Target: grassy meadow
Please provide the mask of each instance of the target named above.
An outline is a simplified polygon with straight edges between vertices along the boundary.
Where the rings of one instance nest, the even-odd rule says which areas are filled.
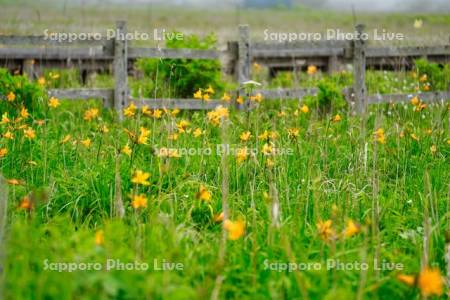
[[[413,70],[402,72],[368,71],[366,83],[369,93],[405,93],[404,102],[370,105],[365,115],[355,115],[342,96],[341,89],[352,85],[352,68],[332,75],[323,74],[313,66],[300,73],[281,72],[269,82],[265,66],[252,64],[252,79],[267,88],[292,87],[319,87],[319,94],[301,99],[264,99],[254,91],[254,82],[247,85],[250,97],[236,99],[233,93],[238,83],[221,76],[219,63],[172,60],[139,61],[143,77],[128,79],[132,94],[163,97],[177,96],[181,89],[199,101],[219,101],[223,106],[211,111],[181,111],[177,109],[151,109],[128,103],[121,122],[116,111],[102,107],[99,100],[74,101],[46,97],[48,89],[83,87],[78,70],[45,70],[36,80],[0,69],[0,288],[0,299],[345,299],[447,299],[450,295],[450,99],[434,103],[424,103],[417,93],[447,89],[450,82],[450,67],[419,61]],[[171,18],[173,12],[166,8],[154,10],[130,6],[90,7],[41,6],[30,3],[25,8],[7,0],[0,11],[0,34],[41,34],[46,27],[58,31],[91,31],[113,26],[117,19],[127,18],[129,28],[147,30],[152,27],[175,29],[204,36],[211,31],[218,37],[210,43],[218,46],[235,37],[237,23],[249,23],[255,38],[266,28],[277,30],[323,30],[329,26],[352,30],[353,18],[350,14],[309,10],[213,11],[184,10],[177,12],[178,18]],[[449,14],[432,15],[357,14],[371,29],[381,25],[412,34],[411,42],[438,43],[448,38]],[[92,74],[85,87],[113,87],[113,77],[107,74]],[[249,101],[255,108],[250,111],[237,110],[231,103]],[[423,29],[414,29],[413,24],[418,17],[424,21]],[[172,66],[186,69],[185,73],[172,72]]]
[[[126,120],[118,123],[116,114],[94,101],[75,103],[51,99],[39,100],[26,110],[14,110],[15,100],[3,102],[2,126],[2,150],[1,169],[9,188],[4,287],[5,299],[185,299],[206,298],[217,292],[218,298],[284,298],[393,299],[418,298],[424,286],[402,283],[398,276],[417,276],[425,263],[431,270],[446,270],[445,234],[448,230],[449,126],[448,104],[432,104],[420,109],[418,103],[372,106],[365,120],[346,111],[331,111],[325,115],[316,109],[294,101],[261,101],[257,109],[250,112],[223,109],[211,112],[181,112],[174,110],[135,109],[132,105],[125,110]],[[332,261],[339,263],[368,263],[367,270],[349,270],[343,265],[329,266]],[[183,270],[158,270],[164,262],[181,263]],[[70,262],[89,269],[68,271],[55,264]],[[125,264],[148,264],[148,270],[126,269]],[[286,265],[299,267],[313,266],[305,271],[286,270]],[[107,259],[122,261],[114,266],[106,271]],[[433,292],[443,295],[444,286],[435,283]],[[219,144],[230,144],[230,151],[217,151]],[[101,263],[101,270],[87,268],[87,263]],[[401,264],[404,269],[390,269],[391,264]],[[374,268],[374,260],[385,267]]]

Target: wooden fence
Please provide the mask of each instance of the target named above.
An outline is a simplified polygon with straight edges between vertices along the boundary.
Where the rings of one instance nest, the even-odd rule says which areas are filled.
[[[360,113],[366,110],[367,104],[409,100],[407,95],[367,95],[365,80],[366,69],[371,59],[379,59],[398,58],[404,61],[426,56],[443,59],[446,64],[450,55],[450,46],[435,47],[369,48],[364,40],[360,39],[349,41],[328,41],[293,43],[289,44],[261,42],[251,43],[249,25],[239,25],[239,42],[229,42],[226,50],[165,49],[133,47],[120,35],[127,33],[126,22],[118,21],[116,25],[116,36],[113,40],[101,39],[96,40],[58,41],[49,40],[41,36],[0,36],[0,59],[6,67],[14,67],[19,61],[22,72],[32,75],[42,67],[64,67],[71,66],[94,69],[111,64],[115,82],[114,89],[80,89],[50,90],[49,95],[65,99],[88,99],[95,98],[102,99],[105,107],[114,107],[122,117],[123,108],[132,100],[138,106],[146,105],[151,108],[208,109],[213,109],[219,105],[231,105],[218,100],[205,102],[194,99],[136,99],[129,96],[128,83],[128,74],[131,68],[130,63],[139,58],[172,58],[224,60],[224,56],[229,61],[240,85],[236,95],[245,95],[246,90],[242,84],[251,78],[251,62],[266,63],[271,60],[270,68],[282,68],[287,66],[286,59],[293,61],[291,67],[295,70],[299,60],[319,58],[326,61],[328,70],[337,70],[341,64],[349,62],[353,63],[354,85],[343,92],[349,102],[353,104],[355,111]],[[267,90],[261,89],[253,92],[259,92],[267,99],[300,99],[306,95],[314,95],[317,91],[313,89],[285,89]],[[425,101],[444,101],[450,98],[450,91],[443,91],[418,94]],[[360,33],[365,29],[361,24],[355,28]],[[239,108],[246,108],[248,105],[240,106],[235,104]],[[58,66],[57,61],[65,63]],[[278,59],[278,65],[274,63]]]

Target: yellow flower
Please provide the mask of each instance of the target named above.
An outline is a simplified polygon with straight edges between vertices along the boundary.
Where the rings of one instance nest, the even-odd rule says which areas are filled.
[[[103,124],[104,125],[100,126],[99,131],[102,133],[108,133],[109,131],[109,130],[107,126]]]
[[[261,65],[255,62],[253,65],[255,72],[258,73],[261,69],[262,68]]]
[[[144,194],[139,194],[141,195],[135,195],[132,197],[132,201],[131,204],[133,208],[137,209],[142,208],[146,208],[147,206],[147,199]]]
[[[243,162],[247,159],[248,155],[247,147],[243,147],[245,148],[241,148],[237,149],[236,154],[236,159],[238,163],[242,163]]]
[[[423,74],[420,78],[419,81],[422,82],[426,82],[428,78],[427,79],[427,74]]]
[[[414,140],[419,141],[419,139],[416,134],[412,133],[411,132],[410,137]]]
[[[228,233],[228,238],[231,240],[237,240],[244,235],[245,231],[245,223],[241,220],[234,221],[226,220],[225,220],[223,224],[225,229]]]
[[[424,103],[421,102],[414,107],[414,111],[419,112],[425,109],[428,106]]]
[[[223,221],[224,217],[224,213],[222,212],[219,214],[214,215],[214,221],[218,223]]]
[[[307,74],[310,75],[314,75],[317,71],[317,67],[314,65],[309,65],[307,68]]]
[[[133,104],[135,103],[131,102],[128,107],[127,106],[124,110],[124,114],[126,117],[130,117],[130,118],[134,116],[136,113],[137,107]]]
[[[329,241],[335,238],[336,236],[334,229],[332,227],[332,220],[328,220],[324,222],[323,221],[319,221],[316,226],[317,227],[320,238],[325,241]]]
[[[375,140],[382,144],[385,144],[385,138],[384,129],[380,128],[378,130],[374,132],[375,138]]]
[[[6,124],[10,122],[10,119],[8,117],[8,113],[6,112],[2,114],[2,117],[1,124]]]
[[[24,118],[28,118],[29,116],[28,110],[24,107],[22,107],[20,113],[21,117]]]
[[[347,222],[347,226],[344,231],[344,236],[348,238],[351,237],[356,234],[360,231],[360,226],[351,220],[348,220]]]
[[[291,138],[297,138],[299,135],[299,130],[300,132],[299,128],[289,128],[288,131],[288,136]]]
[[[84,147],[89,148],[91,145],[92,144],[91,139],[87,138],[87,139],[81,141],[81,143]]]
[[[9,185],[23,185],[23,182],[20,180],[12,178],[13,179],[8,179],[7,182]]]
[[[152,116],[152,112],[147,105],[146,105],[142,107],[141,110],[143,115],[148,116],[150,116],[148,117]]]
[[[60,105],[60,103],[58,99],[54,97],[52,97],[50,98],[48,103],[49,107],[56,108]]]
[[[40,77],[38,80],[38,84],[42,86],[45,85],[46,81],[44,77]]]
[[[309,112],[309,107],[307,105],[303,105],[300,109],[304,114],[305,112],[305,114]]]
[[[252,136],[250,131],[246,131],[242,133],[241,132],[240,139],[243,142],[247,142],[251,137]]]
[[[210,123],[211,123],[215,126],[217,126],[220,124],[220,120],[228,117],[229,116],[229,112],[228,109],[220,105],[218,106],[217,106],[215,110],[207,113],[207,117]]]
[[[203,100],[205,101],[209,101],[210,99],[210,95],[205,93],[203,96]]]
[[[204,133],[200,128],[196,128],[193,132],[194,137],[196,138],[200,136]]]
[[[440,273],[439,269],[431,269],[427,267],[418,275],[417,284],[420,290],[422,295],[426,297],[434,295],[441,296],[443,292],[443,279]]]
[[[189,122],[185,120],[181,120],[180,122],[176,124],[179,132],[182,133],[186,132],[186,130],[190,124]]]
[[[180,113],[180,109],[176,108],[172,110],[171,114],[174,118],[175,117]]]
[[[272,159],[268,158],[267,157],[266,163],[266,167],[268,168],[272,168],[275,164],[275,163]]]
[[[50,74],[49,74],[52,80],[53,79],[54,80],[59,79],[60,75],[58,73],[52,74],[50,71]]]
[[[30,140],[35,138],[36,136],[35,132],[32,128],[28,128],[24,130],[24,133],[25,137],[29,139]]]
[[[6,97],[9,102],[11,102],[15,100],[16,98],[16,96],[12,91],[8,93],[7,97]]]
[[[437,148],[436,145],[432,145],[430,148],[430,150],[433,155],[437,152]]]
[[[97,118],[98,118],[99,114],[99,109],[95,108],[91,108],[91,109],[86,110],[84,114],[84,120],[89,121],[91,121]]]
[[[332,121],[336,123],[336,122],[340,122],[342,119],[342,117],[338,114],[337,114],[333,117]]]
[[[209,202],[211,199],[211,192],[207,190],[206,186],[200,185],[199,191],[196,193],[196,197],[197,199]]]
[[[178,140],[179,135],[177,133],[173,133],[173,134],[168,135],[168,139],[171,140],[176,141],[174,140]]]
[[[244,98],[241,96],[239,96],[236,100],[237,103],[240,104],[244,104]]]
[[[140,134],[137,141],[138,144],[147,144],[149,135],[150,135],[150,130],[149,130],[144,127],[140,127]]]
[[[414,27],[415,29],[419,29],[422,28],[423,22],[421,19],[416,19],[414,22]]]
[[[157,119],[160,119],[162,116],[163,112],[159,109],[155,109],[153,112],[153,117]]]
[[[222,98],[220,99],[226,102],[230,102],[231,98],[231,96],[225,92]]]
[[[263,98],[261,93],[258,93],[254,96],[250,96],[250,100],[255,102],[259,103],[261,102]]]
[[[26,196],[21,199],[19,206],[20,209],[29,210],[29,211],[33,209],[33,203],[30,198],[31,197]]]
[[[141,170],[136,170],[133,177],[132,176],[131,182],[137,184],[149,186],[150,184],[148,180],[148,179],[150,176],[150,174]]]
[[[414,286],[416,278],[415,277],[411,275],[399,274],[398,276],[397,274],[397,279],[402,282],[410,286]]]
[[[71,135],[69,134],[67,135],[66,135],[60,143],[63,144],[67,143],[71,138]]]
[[[103,230],[98,230],[97,232],[96,230],[95,237],[95,243],[98,247],[99,246],[103,245],[104,241],[104,234]]]
[[[416,96],[415,96],[410,100],[412,101],[410,101],[412,105],[417,106],[420,102],[419,98]]]
[[[221,105],[220,105],[216,107],[215,111],[218,113],[219,117],[223,118],[227,118],[229,116],[229,112],[228,108],[224,107]]]
[[[158,157],[171,158],[180,158],[181,156],[178,151],[177,149],[171,149],[163,147],[158,150],[157,150],[156,154]]]
[[[274,150],[272,145],[267,143],[266,142],[263,146],[262,150],[263,154],[267,156],[268,155],[269,155],[273,154]]]
[[[283,111],[279,111],[278,113],[277,111],[277,116],[281,118],[286,116],[286,113]]]
[[[194,99],[199,99],[200,101],[203,97],[202,96],[202,92],[200,88],[198,91],[193,94]]]
[[[4,158],[8,153],[8,149],[6,148],[0,148],[0,158]]]
[[[266,129],[263,133],[258,136],[258,139],[261,140],[268,140],[269,138],[269,133]]]
[[[208,89],[205,90],[205,93],[214,94],[215,91],[214,90],[210,84],[208,88]]]
[[[132,153],[132,151],[128,144],[127,144],[121,149],[121,153],[123,153],[128,156],[130,157]]]
[[[3,134],[3,137],[6,139],[11,139],[11,141],[14,137],[13,133],[8,130],[7,132]]]

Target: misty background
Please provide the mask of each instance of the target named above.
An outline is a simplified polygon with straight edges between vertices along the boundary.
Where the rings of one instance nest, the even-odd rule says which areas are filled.
[[[137,4],[150,4],[162,6],[169,6],[173,5],[178,6],[209,7],[213,6],[214,8],[239,7],[265,8],[274,7],[290,7],[302,5],[313,8],[349,11],[353,8],[357,11],[372,12],[370,11],[387,12],[450,12],[450,0],[428,0],[424,1],[420,0],[350,0],[224,0],[220,1],[212,0],[65,0],[73,4],[77,3],[81,5],[90,4],[105,4],[112,3],[119,4],[121,3],[129,5]]]

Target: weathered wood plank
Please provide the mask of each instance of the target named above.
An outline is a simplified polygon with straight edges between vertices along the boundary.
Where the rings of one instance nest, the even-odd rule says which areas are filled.
[[[101,47],[80,48],[70,47],[48,48],[14,48],[10,47],[6,48],[0,48],[0,58],[13,59],[107,59],[112,57],[106,54]]]
[[[354,68],[353,77],[353,90],[355,103],[355,107],[356,113],[361,114],[365,114],[367,107],[367,100],[365,79],[366,67],[366,58],[365,54],[366,50],[366,45],[364,39],[358,38],[353,41],[353,70]],[[356,26],[356,30],[359,34],[358,37],[361,37],[362,33],[364,29],[364,25],[361,24]]]
[[[209,60],[219,59],[221,52],[216,50],[208,50],[186,49],[174,49],[152,48],[143,48],[132,47],[128,48],[129,58],[160,58],[183,59],[211,59]]]
[[[344,56],[344,48],[306,48],[304,49],[281,49],[277,50],[263,49],[256,50],[252,48],[252,57],[257,58],[280,57],[307,57],[340,56]]]
[[[438,92],[425,92],[417,94],[412,95],[404,94],[383,94],[369,95],[368,100],[369,104],[393,103],[409,102],[413,96],[418,96],[421,101],[430,103],[435,102],[446,102],[450,100],[450,91],[440,91]]]
[[[382,58],[394,57],[417,56],[417,57],[424,56],[434,56],[436,55],[441,56],[445,56],[450,55],[450,45],[445,46],[438,46],[404,47],[373,47],[367,48],[366,52],[366,56],[371,58],[376,57],[384,57]]]
[[[223,101],[217,100],[211,100],[206,102],[196,99],[140,99],[129,97],[129,101],[135,104],[139,108],[146,106],[151,109],[161,109],[165,108],[168,109],[173,109],[177,108],[181,110],[212,110],[219,106],[227,107],[231,107],[231,104]]]
[[[49,97],[55,97],[60,99],[75,100],[84,99],[82,100],[95,99],[102,99],[105,107],[111,107],[112,102],[114,94],[114,89],[108,89],[92,88],[90,89],[50,89],[48,92]]]
[[[116,27],[117,33],[118,33],[114,42],[114,60],[113,64],[115,85],[114,94],[114,107],[119,115],[119,119],[122,120],[123,118],[123,108],[127,105],[128,95],[128,86],[127,65],[128,59],[127,61],[128,53],[127,41],[125,38],[121,39],[119,38],[125,36],[127,32],[126,23],[125,21],[118,21]]]
[[[52,89],[48,90],[48,95],[53,96],[57,98],[79,99],[102,98],[112,98],[113,94],[113,89],[92,88],[88,89],[81,88],[79,89],[73,88],[75,89]]]
[[[238,57],[236,70],[237,72],[237,77],[239,84],[238,96],[242,96],[246,99],[248,99],[248,95],[243,83],[251,79],[251,60],[252,56],[251,51],[250,30],[248,25],[239,25]],[[243,104],[237,104],[237,108],[241,110],[249,109],[249,101]]]
[[[256,93],[261,93],[261,96],[262,94],[264,100],[268,100],[291,99],[300,99],[308,95],[315,95],[317,94],[317,90],[316,88],[306,89],[283,89],[278,89],[271,90],[263,89],[258,89],[253,92]]]
[[[351,41],[329,40],[312,41],[308,40],[308,41],[285,42],[281,43],[269,42],[254,42],[252,45],[252,50],[273,50],[294,49],[298,49],[329,48],[351,48]]]
[[[74,41],[64,40],[55,40],[45,36],[28,36],[6,35],[0,35],[0,45],[6,45],[10,46],[15,45],[22,46],[26,45],[43,46],[89,46],[93,47],[98,46],[105,46],[113,42],[105,38],[97,39],[73,40]]]

